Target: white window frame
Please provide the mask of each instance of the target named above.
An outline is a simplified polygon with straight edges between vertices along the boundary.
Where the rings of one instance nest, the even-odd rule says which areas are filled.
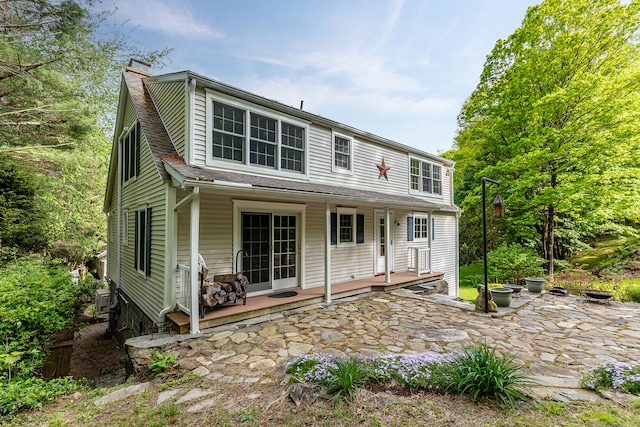
[[[122,159],[120,159],[121,166],[122,186],[126,185],[128,182],[135,181],[137,178],[141,160],[140,157],[141,131],[139,121],[136,120],[129,128],[128,132],[122,137],[121,142],[122,149],[121,151]],[[128,170],[133,167],[133,172]],[[128,159],[127,163],[124,159]]]
[[[356,246],[357,218],[357,208],[336,207],[336,241],[337,247]],[[341,240],[341,216],[351,216],[351,240]]]
[[[278,112],[253,104],[240,102],[235,98],[217,93],[206,89],[206,134],[205,165],[211,167],[254,174],[256,173],[273,176],[284,177],[292,179],[309,180],[309,128],[310,122]],[[243,161],[241,162],[213,157],[213,102],[218,102],[244,111]],[[276,121],[275,165],[272,167],[250,162],[251,128],[251,114],[259,115]],[[282,138],[282,122],[301,128],[304,133],[303,150],[297,149],[299,151],[303,151],[302,162],[303,171],[300,172],[283,168],[281,155],[283,151]]]
[[[411,194],[430,195],[441,197],[443,193],[443,165],[415,157],[409,157],[409,190]],[[423,181],[425,170],[425,166],[428,167],[428,178],[430,182],[430,188],[428,191],[423,188]],[[419,175],[414,175],[412,172],[412,162],[419,162]],[[417,176],[418,180],[418,189],[412,187],[412,180],[414,176]],[[434,178],[435,167],[439,169],[439,180]],[[439,183],[439,191],[434,193],[434,183]]]
[[[151,221],[147,217],[149,205],[144,205],[139,207],[136,211],[138,214],[134,220],[136,222],[134,239],[136,240],[134,247],[134,257],[136,258],[137,272],[143,276],[147,277],[149,273],[147,270],[147,261],[146,257],[148,252],[148,245],[151,245],[151,241],[147,241],[146,237],[147,231],[147,223]],[[142,237],[140,237],[141,232],[140,227],[141,222],[144,226],[144,232]],[[141,247],[144,255],[141,260],[140,255]],[[141,213],[145,214],[143,219]]]
[[[431,230],[430,219],[430,215],[427,213],[413,213],[413,236],[414,242],[429,242],[429,234]],[[426,225],[426,231],[424,228]]]
[[[332,130],[331,140],[332,158],[331,156],[332,172],[351,174],[353,174],[354,152],[354,138],[351,136],[336,132]],[[349,141],[349,158],[348,167],[342,167],[336,165],[336,137]]]

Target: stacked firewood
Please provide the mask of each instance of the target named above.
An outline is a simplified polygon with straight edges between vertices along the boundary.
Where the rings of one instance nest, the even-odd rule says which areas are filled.
[[[249,283],[247,277],[240,273],[231,274],[215,275],[213,282],[205,281],[203,285],[202,296],[203,305],[206,307],[211,307],[228,302],[235,302],[239,299],[245,299],[247,287]]]

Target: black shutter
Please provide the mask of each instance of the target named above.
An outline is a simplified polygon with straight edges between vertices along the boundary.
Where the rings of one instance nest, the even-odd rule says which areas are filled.
[[[432,240],[435,240],[435,219],[433,216],[431,219],[431,230]]]
[[[146,214],[146,225],[145,229],[146,233],[145,240],[145,246],[146,250],[145,259],[145,272],[146,276],[150,276],[151,272],[151,220],[152,214],[151,216],[152,209],[147,207]]]
[[[139,221],[139,212],[135,211],[134,237],[134,269],[138,269],[138,253],[139,237],[138,233]],[[118,236],[118,239],[120,239],[120,236]]]
[[[413,241],[414,239],[414,220],[413,216],[408,216],[407,219],[407,241]]]
[[[139,122],[136,122],[134,134],[135,144],[135,176],[139,176],[140,172],[140,127]]]
[[[356,243],[361,244],[359,243],[364,243],[364,216],[363,214],[359,214],[357,215],[356,228]]]
[[[337,243],[337,213],[332,213],[330,214],[331,218],[331,234],[330,232],[331,245],[336,245]]]

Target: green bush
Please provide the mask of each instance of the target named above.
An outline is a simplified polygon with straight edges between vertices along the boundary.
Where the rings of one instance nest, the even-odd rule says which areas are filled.
[[[628,288],[627,293],[629,301],[640,303],[640,287],[638,287]]]
[[[26,379],[20,379],[9,384],[5,383],[0,383],[0,416],[11,416],[23,410],[40,407],[44,403],[51,402],[60,396],[84,388],[84,382],[80,381],[75,381],[69,378],[59,378],[48,381],[38,378],[31,377]]]
[[[543,265],[545,261],[537,256],[537,254],[532,249],[526,248],[518,244],[514,244],[508,245],[504,242],[502,245],[488,253],[488,272],[489,280],[499,283],[503,283],[524,284],[524,277],[541,277],[544,273]]]
[[[630,363],[613,361],[609,361],[604,363],[587,374],[581,380],[581,387],[586,389],[597,390],[603,389],[637,395],[640,395],[640,363],[636,362]]]
[[[369,378],[368,371],[359,359],[353,357],[348,359],[335,359],[335,366],[328,367],[328,371],[330,375],[326,382],[327,390],[328,394],[335,394],[336,398],[342,396],[348,397],[352,401],[355,396],[355,389],[360,388],[368,382]]]
[[[37,258],[21,258],[0,268],[0,356],[0,383],[8,382],[10,367],[13,378],[29,378],[34,376],[43,365],[46,359],[46,349],[55,335],[66,327],[73,324],[79,296],[83,290],[73,284],[65,266],[39,257]],[[20,356],[17,362],[13,356]]]
[[[157,375],[163,372],[171,367],[176,364],[177,360],[176,356],[171,354],[164,354],[157,351],[151,353],[151,360],[149,364],[149,368],[153,373]]]
[[[432,380],[436,389],[443,391],[469,395],[476,401],[495,401],[508,406],[514,406],[516,400],[528,400],[527,388],[530,383],[528,377],[519,373],[523,366],[514,363],[514,357],[510,355],[499,357],[495,355],[495,350],[484,344],[465,348],[453,358],[451,362],[441,364],[432,374]]]

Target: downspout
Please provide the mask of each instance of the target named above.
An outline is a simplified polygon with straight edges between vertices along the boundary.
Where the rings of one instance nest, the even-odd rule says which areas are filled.
[[[191,289],[190,325],[190,334],[195,335],[200,334],[199,323],[199,291],[198,268],[199,229],[199,216],[200,206],[199,187],[193,187],[193,197],[191,201],[190,234],[190,267]]]
[[[117,186],[118,190],[117,207],[117,225],[116,229],[117,239],[117,289],[120,289],[121,277],[122,242],[121,237],[122,205],[121,207],[122,199],[122,140],[125,134],[129,131],[129,127],[124,127],[118,138],[118,179]]]
[[[185,134],[184,159],[187,165],[193,165],[193,136],[195,109],[195,98],[196,80],[192,78],[187,81],[187,93],[185,121],[186,121],[185,126],[186,131]]]

